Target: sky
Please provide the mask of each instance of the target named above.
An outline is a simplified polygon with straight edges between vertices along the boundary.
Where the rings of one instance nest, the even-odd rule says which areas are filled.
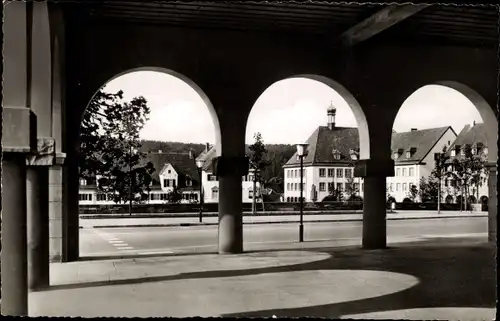
[[[350,108],[341,96],[327,85],[310,79],[297,78],[277,82],[264,91],[254,104],[247,123],[246,142],[252,144],[254,132],[261,132],[264,142],[270,144],[294,144],[304,142],[318,126],[325,126],[327,121],[326,111],[331,102],[337,108],[336,125],[346,127],[357,127],[355,118]],[[112,80],[105,85],[104,90],[112,93],[122,89],[127,100],[141,95],[145,97],[151,110],[150,118],[140,134],[141,138],[150,140],[171,141],[190,143],[215,143],[215,132],[211,116],[203,100],[191,86],[172,75],[151,71],[138,71],[123,75]],[[482,120],[476,108],[467,98],[457,91],[443,86],[427,85],[416,91],[403,103],[395,121],[393,129],[399,132],[416,128],[421,129],[451,125],[458,134],[464,126],[475,121],[481,124]]]

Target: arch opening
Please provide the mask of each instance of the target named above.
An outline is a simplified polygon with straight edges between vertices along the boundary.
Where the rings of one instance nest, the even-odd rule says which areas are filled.
[[[262,189],[269,194],[278,194],[279,198],[263,197],[258,200],[262,202],[262,209],[272,206],[286,206],[295,207],[294,203],[300,203],[300,177],[302,176],[302,194],[306,209],[313,209],[321,204],[331,203],[327,206],[337,206],[344,201],[356,203],[357,209],[361,209],[364,184],[362,178],[354,177],[354,166],[358,160],[370,158],[370,151],[368,125],[363,110],[352,94],[342,85],[327,77],[314,74],[297,74],[274,82],[264,90],[256,100],[247,119],[246,132],[246,145],[252,145],[255,141],[253,134],[261,133],[263,140],[270,152],[268,159],[272,170],[264,169],[261,176]],[[303,159],[303,174],[301,176],[296,144],[307,143],[307,154]],[[268,182],[277,177],[281,185],[277,187]]]
[[[197,211],[203,198],[211,193],[202,191],[203,182],[206,178],[205,167],[210,166],[208,162],[201,165],[199,161],[205,155],[213,150],[220,151],[220,136],[219,120],[212,104],[206,94],[191,80],[183,75],[164,68],[150,67],[129,69],[116,75],[110,79],[94,93],[81,117],[80,130],[79,155],[84,151],[90,151],[89,147],[100,147],[103,152],[94,157],[86,157],[92,161],[82,166],[82,156],[79,162],[79,200],[80,212],[119,213],[127,214],[138,213],[153,213],[160,210],[158,206],[167,206],[192,211]],[[104,164],[102,171],[82,174],[82,167],[90,168],[97,162]],[[83,239],[80,243],[80,249],[90,250],[88,246],[81,247]],[[82,140],[83,132],[90,133]],[[94,122],[89,131],[87,125]],[[83,251],[85,256],[93,254]],[[114,94],[123,91],[121,95]]]
[[[395,176],[387,179],[387,190],[400,201],[411,195],[410,184],[415,184],[417,188],[414,198],[420,203],[427,203],[428,208],[440,211],[442,203],[448,204],[455,203],[457,206],[446,206],[447,210],[471,209],[471,204],[480,204],[479,194],[488,193],[487,168],[488,163],[497,162],[497,138],[498,128],[496,116],[492,108],[480,94],[468,86],[454,81],[437,81],[421,87],[412,93],[401,106],[394,121],[391,148],[391,156],[395,161]],[[468,167],[473,170],[466,172]]]

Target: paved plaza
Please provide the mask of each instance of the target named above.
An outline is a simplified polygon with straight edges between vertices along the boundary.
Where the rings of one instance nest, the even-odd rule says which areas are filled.
[[[45,291],[31,293],[29,297],[29,316],[36,316],[130,317],[191,316],[253,317],[288,316],[314,316],[334,318],[362,318],[476,320],[494,320],[496,296],[495,249],[486,243],[484,239],[436,238],[425,242],[399,243],[386,250],[362,250],[357,247],[330,247],[325,243],[305,247],[298,243],[285,250],[268,249],[252,250],[246,253],[233,255],[201,254],[181,255],[76,262],[51,265],[51,288]]]

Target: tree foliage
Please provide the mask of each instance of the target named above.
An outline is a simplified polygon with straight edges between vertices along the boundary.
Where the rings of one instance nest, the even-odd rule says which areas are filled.
[[[437,200],[439,184],[437,179],[431,176],[426,179],[425,177],[421,177],[419,182],[418,195],[420,198],[421,202],[437,202]]]
[[[181,202],[183,198],[183,194],[180,192],[177,186],[174,186],[174,187],[171,191],[167,193],[167,202],[173,204],[177,204]]]
[[[114,201],[118,203],[132,199],[133,201],[140,202],[149,190],[149,185],[152,180],[151,176],[155,169],[151,162],[144,164],[144,154],[140,150],[141,146],[139,138],[139,132],[144,126],[150,112],[146,99],[142,97],[137,97],[128,102],[123,100],[123,92],[107,93],[101,89],[91,101],[82,121],[80,149],[80,177],[97,183],[99,192],[111,196]]]

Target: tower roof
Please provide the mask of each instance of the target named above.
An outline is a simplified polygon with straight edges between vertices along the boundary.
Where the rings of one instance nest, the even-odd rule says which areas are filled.
[[[336,109],[332,102],[330,102],[330,104],[327,110],[328,113],[335,112],[336,112]]]

